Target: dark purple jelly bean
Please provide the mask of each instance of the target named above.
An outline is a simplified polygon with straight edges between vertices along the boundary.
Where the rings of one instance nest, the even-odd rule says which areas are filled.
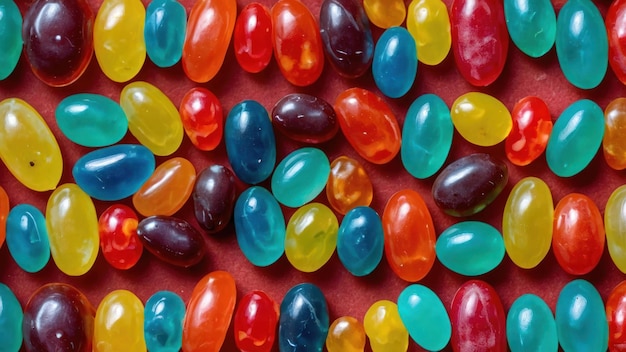
[[[160,259],[171,264],[182,267],[188,267],[197,264],[202,259],[206,252],[206,246],[203,237],[200,232],[184,220],[172,217],[164,216],[151,216],[140,221],[137,228],[137,234],[147,250]]]
[[[236,199],[236,190],[235,179],[231,171],[227,168],[218,164],[207,167],[197,177],[193,193],[194,208],[197,221],[207,232],[211,234],[219,232],[228,224],[231,219]]]
[[[272,111],[272,123],[275,128],[288,137],[294,140],[307,143],[321,143],[329,140],[335,136],[338,131],[339,127],[336,114],[332,105],[320,98],[306,94],[294,93],[285,96],[276,103]]]

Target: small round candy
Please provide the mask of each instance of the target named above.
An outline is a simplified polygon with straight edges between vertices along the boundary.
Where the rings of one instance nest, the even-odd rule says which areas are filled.
[[[360,163],[356,160],[346,156],[340,156],[331,163],[331,169],[326,188],[326,193],[329,203],[334,210],[341,214],[346,214],[349,210],[359,206],[369,206],[373,197],[373,187],[368,175]]]
[[[210,91],[203,87],[194,87],[188,91],[181,100],[179,111],[184,129],[186,134],[196,148],[205,151],[210,151],[215,149],[220,143],[223,137],[224,129],[224,119],[222,106],[218,98]]]
[[[143,246],[137,234],[138,217],[134,211],[128,206],[121,204],[114,204],[105,210],[100,216],[98,222],[99,226],[100,244],[101,250],[106,261],[114,267],[122,270],[132,268],[139,260],[143,252]]]
[[[280,311],[279,305],[265,292],[256,290],[248,293],[242,297],[234,314],[234,328],[235,342],[238,348],[243,351],[254,352],[270,352],[274,344]]]
[[[350,316],[343,316],[336,319],[330,326],[326,340],[326,349],[330,352],[364,352],[366,341],[366,335],[362,323],[358,320]]]
[[[370,342],[370,346],[373,352],[400,351],[408,351],[409,335],[400,317],[396,303],[386,300],[380,300],[373,303],[367,310],[363,319],[364,328]]]
[[[151,296],[146,302],[144,312],[144,335],[147,349],[152,352],[172,352],[180,350],[182,345],[182,335],[183,323],[185,312],[185,303],[178,295],[170,291],[158,291]]]
[[[50,258],[50,247],[45,218],[39,209],[29,204],[19,204],[11,209],[8,216],[6,226],[6,240],[9,251],[16,263],[25,271],[31,273],[37,272],[44,268]]]
[[[504,0],[504,10],[508,31],[514,44],[523,52],[530,57],[537,58],[543,56],[554,46],[556,34],[556,17],[554,8],[550,0]]]
[[[271,183],[272,192],[278,201],[282,204],[289,207],[299,207],[311,201],[317,197],[325,187],[330,173],[330,165],[326,154],[318,148],[305,147],[294,151],[285,157],[276,167],[272,176]]]
[[[515,105],[511,113],[513,122],[512,129],[505,141],[505,151],[508,159],[515,165],[524,166],[529,164],[540,156],[546,148],[553,125],[550,112],[544,101],[537,97],[529,96],[518,101]]]
[[[406,23],[407,28],[415,40],[417,47],[417,52],[418,60],[423,63],[429,65],[439,65],[447,56],[451,47],[451,26],[448,11],[445,3],[440,0],[413,0],[409,5]]]
[[[273,52],[272,35],[272,22],[271,15],[266,6],[257,2],[246,4],[237,17],[234,29],[233,42],[235,57],[242,69],[251,73],[256,73],[260,72],[267,67],[271,60]]]
[[[507,317],[507,337],[510,348],[512,352],[533,351],[558,351],[558,341],[556,325],[551,309],[541,298],[533,294],[524,294],[516,299],[509,310]]]
[[[159,67],[171,67],[181,59],[186,29],[187,19],[185,8],[182,4],[175,0],[153,0],[147,5],[144,32],[144,36],[147,54],[153,63]]]
[[[113,290],[103,298],[98,307],[95,315],[93,344],[96,351],[116,351],[141,352],[146,351],[146,344],[144,336],[144,307],[140,299],[133,293],[127,290]]]
[[[512,120],[511,115],[505,105],[493,96],[478,92],[469,92],[458,97],[451,106],[451,116],[453,124],[457,130],[468,142],[480,146],[493,146],[503,141],[509,134],[512,128]]]
[[[380,28],[386,29],[395,26],[400,26],[403,22],[406,16],[406,6],[404,0],[364,0],[363,5],[366,13],[370,21],[375,25]]]
[[[382,258],[384,246],[384,235],[382,222],[379,216],[372,208],[360,206],[349,211],[343,219],[339,228],[337,238],[337,253],[340,260],[346,269],[355,276],[364,276],[370,274],[378,265]]]

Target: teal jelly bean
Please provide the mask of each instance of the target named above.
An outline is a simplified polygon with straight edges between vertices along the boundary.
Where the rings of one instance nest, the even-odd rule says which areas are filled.
[[[606,74],[608,63],[608,38],[603,18],[597,7],[589,0],[568,0],[559,11],[556,30],[556,49],[558,61],[565,76],[570,83],[581,89],[590,89],[598,86]]]
[[[253,186],[241,193],[235,205],[233,216],[237,241],[245,257],[253,264],[260,267],[271,265],[283,255],[286,230],[285,220],[280,206],[272,194],[264,188],[259,186]]]
[[[375,47],[372,65],[372,71],[374,80],[381,93],[392,98],[398,98],[403,96],[409,91],[413,84],[416,76],[418,63],[415,40],[405,27],[391,27],[384,31],[378,40]]]
[[[306,147],[294,151],[285,157],[278,165],[275,170],[271,180],[271,185],[272,191],[277,200],[282,204],[289,207],[299,207],[311,201],[320,194],[325,187],[330,173],[330,163],[324,152],[317,148],[310,147]]]
[[[583,98],[573,103],[563,111],[555,123],[551,132],[546,149],[546,158],[549,168],[557,175],[561,177],[569,177],[578,174],[588,165],[597,153],[601,145],[604,134],[604,117],[602,109],[594,102]]]
[[[599,293],[593,285],[587,281],[582,279],[578,279],[570,282],[564,286],[557,299],[555,317],[558,339],[563,350],[569,352],[606,351],[608,346],[608,325],[603,302]]]
[[[62,100],[57,107],[55,113],[56,121],[59,128],[64,135],[73,142],[80,145],[88,147],[102,147],[111,145],[120,141],[125,135],[128,129],[128,121],[124,112],[119,104],[107,97],[97,94],[82,93],[69,96]]]
[[[533,294],[524,294],[516,299],[509,310],[506,322],[506,331],[509,347],[512,352],[535,351],[544,351],[546,352],[558,350],[558,340],[555,321],[552,312],[546,303],[539,297]]]
[[[436,243],[436,254],[441,263],[449,269],[462,275],[471,276],[482,275],[492,270],[498,266],[504,257],[505,251],[504,242],[502,236],[498,230],[489,224],[477,221],[466,221],[454,224],[444,231],[439,237]]]
[[[33,206],[28,204],[19,204],[12,208],[7,218],[6,227],[6,242],[10,253],[14,260],[24,271],[32,273],[37,272],[44,268],[50,259],[50,247],[45,217],[40,210]]]
[[[504,9],[507,28],[513,42],[520,50],[530,57],[537,58],[545,54],[551,49],[555,42],[557,21],[554,9],[550,0],[504,0]]]
[[[146,7],[146,14],[144,32],[144,36],[147,54],[151,61],[159,67],[170,67],[177,63],[181,59],[186,30],[187,18],[184,6],[176,0],[154,0]]]
[[[22,344],[22,339],[23,335],[22,331],[23,311],[19,302],[14,294],[9,287],[4,284],[0,283],[0,352],[12,352],[19,351]]]
[[[22,52],[23,43],[22,34],[22,17],[18,7],[13,0],[0,0],[0,54],[0,80],[6,79],[14,70],[18,62]]]
[[[431,351],[436,351],[444,349],[448,343],[451,337],[451,322],[447,312],[440,298],[432,290],[425,286],[418,284],[412,284],[405,288],[399,295],[397,304],[400,316],[412,339],[419,345],[425,349]]]
[[[433,94],[425,94],[416,99],[408,109],[404,123],[402,134],[401,153],[402,162],[406,170],[413,176],[420,179],[424,179],[432,176],[443,166],[451,148],[454,130],[449,108],[441,98]]]
[[[146,302],[144,312],[144,335],[147,349],[151,352],[176,352],[180,350],[182,345],[183,324],[185,313],[185,304],[181,297],[170,291],[158,291],[151,296]]]
[[[337,240],[337,253],[340,260],[346,269],[355,276],[364,276],[370,274],[378,265],[382,258],[384,247],[384,233],[381,219],[375,210],[369,207],[361,206],[352,209],[346,214],[342,221],[338,231]]]
[[[329,328],[329,315],[327,303],[322,291],[315,285],[308,283],[302,283],[291,288],[285,295],[280,305],[279,325],[278,340],[279,350],[283,352],[298,352],[311,351],[322,352]]]

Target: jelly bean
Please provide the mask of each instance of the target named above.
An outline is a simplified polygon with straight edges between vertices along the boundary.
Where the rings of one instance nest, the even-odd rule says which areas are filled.
[[[487,86],[494,82],[500,75],[506,62],[509,43],[509,38],[504,15],[503,2],[498,0],[453,0],[450,13],[452,49],[457,67],[461,75],[471,84],[475,86]]]
[[[412,339],[420,346],[430,351],[441,350],[448,344],[451,336],[451,324],[446,309],[438,296],[430,289],[424,285],[413,284],[405,288],[400,294],[398,298],[398,308],[399,314]]]
[[[130,196],[139,190],[142,185],[148,180],[155,169],[155,158],[148,148],[141,145],[123,144],[119,144],[99,149],[86,154],[77,160],[72,170],[72,174],[78,185],[88,194],[95,199],[109,201],[116,201]]]
[[[476,92],[469,92],[458,97],[454,102],[451,108],[451,118],[454,125],[458,132],[470,143],[480,146],[493,146],[503,141],[509,134],[512,128],[512,118],[510,113],[504,104],[494,97],[484,93]]]
[[[518,101],[515,105],[511,113],[513,123],[512,128],[505,141],[505,149],[507,157],[513,164],[520,166],[528,165],[542,154],[546,148],[553,125],[550,112],[544,101],[537,97],[529,96]]]
[[[139,142],[149,148],[155,155],[166,156],[175,152],[181,144],[183,136],[183,127],[178,111],[169,98],[158,88],[146,82],[137,81],[124,86],[120,96],[120,105],[126,114],[130,131]]]
[[[55,189],[60,180],[63,169],[63,164],[61,152],[55,136],[50,130],[46,122],[36,110],[26,102],[17,98],[9,98],[0,102],[0,117],[2,121],[0,125],[0,158],[4,163],[9,171],[25,186],[36,191],[46,191]]]
[[[318,24],[314,16],[306,6],[298,0],[278,0],[271,9],[271,14],[273,30],[273,40],[274,56],[281,72],[288,82],[297,86],[308,86],[315,82],[320,76],[323,70],[324,62],[323,45]]]
[[[611,352],[623,351],[626,341],[626,337],[623,333],[625,326],[624,315],[626,307],[626,283],[623,281],[616,285],[610,293],[606,302],[606,314],[608,326],[608,347]]]
[[[192,226],[185,220],[172,217],[158,216],[151,216],[140,221],[137,227],[137,234],[147,250],[158,258],[168,263],[181,267],[190,267],[200,262],[203,258],[206,252],[206,247],[203,236]]]
[[[454,129],[450,115],[450,110],[441,98],[433,94],[425,94],[416,99],[410,106],[405,118],[402,133],[401,158],[405,169],[413,176],[420,179],[428,178],[435,174],[444,164],[452,145]]]
[[[346,269],[352,274],[356,276],[364,276],[370,274],[378,265],[382,258],[384,246],[384,235],[382,222],[378,214],[372,208],[360,206],[349,211],[343,219],[338,231],[337,240],[337,253],[340,260]]]
[[[245,256],[251,263],[257,266],[269,266],[278,260],[284,252],[286,227],[284,217],[279,204],[270,192],[264,188],[257,186],[252,186],[241,193],[235,205],[233,216],[238,245]]]
[[[626,83],[626,33],[620,29],[626,25],[626,2],[623,0],[618,0],[612,2],[607,11],[605,22],[607,30],[608,39],[609,61],[610,66],[617,77],[622,83]]]
[[[102,300],[99,305],[96,312],[94,324],[94,334],[93,341],[94,351],[100,352],[127,351],[131,352],[133,351],[142,352],[146,351],[146,344],[143,331],[144,319],[144,308],[142,302],[131,292],[127,290],[115,290],[106,295]]]
[[[266,180],[273,172],[276,159],[276,141],[271,122],[267,112],[263,106],[254,100],[246,100],[234,106],[228,115],[225,125],[225,143],[227,155],[230,163],[236,176],[245,183],[256,184]]]
[[[152,0],[146,9],[146,20],[144,28],[144,36],[147,55],[156,66],[161,67],[170,67],[177,63],[181,59],[186,29],[187,20],[186,13],[184,6],[175,0]]]
[[[623,127],[626,122],[626,98],[616,98],[608,104],[604,112],[605,122],[605,131],[603,137],[602,145],[604,158],[608,165],[615,170],[622,170],[626,168],[626,146],[621,136]]]
[[[375,48],[372,66],[373,77],[377,87],[386,97],[397,98],[404,96],[409,91],[413,84],[417,71],[417,51],[415,41],[409,32],[403,27],[391,27],[383,32],[378,40]]]
[[[185,303],[176,293],[169,291],[158,291],[151,296],[146,302],[144,312],[144,335],[147,349],[152,352],[175,352],[180,350],[182,345],[182,333],[185,310]]]
[[[45,215],[52,257],[57,267],[66,274],[72,276],[79,276],[88,272],[93,265],[98,254],[99,240],[98,220],[93,202],[89,196],[75,184],[68,183],[60,186],[51,194],[48,200]]]
[[[45,218],[39,209],[29,204],[20,204],[12,208],[7,219],[6,228],[6,232],[7,236],[6,240],[9,251],[12,257],[18,265],[25,271],[31,273],[37,272],[44,268],[50,258],[50,247],[46,225]]]
[[[208,89],[201,87],[194,87],[188,91],[182,98],[179,109],[182,122],[185,132],[193,144],[199,149],[205,151],[210,151],[215,149],[220,143],[222,139],[224,122],[223,112],[221,104],[217,97]]]
[[[0,248],[2,247],[5,241],[6,237],[6,223],[8,215],[10,211],[10,207],[9,198],[5,190],[0,185]]]
[[[134,266],[140,260],[143,250],[143,246],[137,234],[138,218],[132,208],[118,203],[107,208],[100,216],[98,221],[100,240],[100,246],[105,260],[113,267],[119,269],[128,269]]]
[[[402,321],[399,314],[397,305],[391,301],[385,300],[379,300],[371,305],[365,314],[363,319],[364,323],[364,329],[369,339],[371,348],[373,352],[403,352],[408,350],[409,334]]]
[[[236,20],[234,29],[233,42],[235,57],[241,68],[247,72],[254,73],[260,72],[267,67],[273,55],[272,32],[272,21],[270,12],[264,5],[257,2],[246,4],[242,10]]]
[[[0,80],[6,79],[14,70],[17,65],[22,52],[23,42],[21,33],[23,20],[19,9],[13,0],[2,0],[0,3],[0,50],[3,54],[0,58]]]
[[[346,156],[340,156],[331,163],[331,169],[326,189],[326,193],[329,204],[335,211],[341,214],[346,214],[349,210],[358,206],[369,206],[373,197],[373,187],[368,175],[360,163],[356,160]]]
[[[556,47],[557,57],[562,71],[567,80],[573,85],[582,89],[591,89],[597,87],[605,76],[608,64],[608,40],[607,33],[601,13],[591,0],[568,0],[559,11],[556,29]]]
[[[552,244],[553,251],[559,265],[568,273],[574,275],[584,275],[594,269],[600,260],[604,249],[605,239],[605,233],[602,216],[598,208],[592,199],[582,194],[572,193],[562,198],[558,203],[554,211],[554,222]]]
[[[321,38],[326,55],[335,71],[346,78],[354,78],[359,77],[366,73],[372,62],[374,47],[374,41],[367,16],[360,1],[354,0],[326,0],[321,4],[319,21]]]
[[[285,247],[285,254],[290,263],[298,270],[305,272],[314,272],[323,266],[330,258],[335,250],[337,242],[338,228],[338,221],[335,215],[326,205],[318,203],[309,203],[296,211],[290,218],[286,228]]]
[[[0,283],[0,306],[2,306],[2,310],[0,312],[0,339],[3,343],[2,350],[7,352],[12,351],[19,351],[22,344],[22,329],[23,313],[21,305],[14,294],[9,287],[4,284]]]
[[[102,95],[84,93],[69,96],[65,98],[60,102],[55,111],[56,122],[59,128],[64,135],[73,142],[82,146],[91,147],[102,147],[111,145],[120,141],[125,135],[128,129],[128,121],[124,112],[120,106],[116,102],[109,98]]]
[[[327,157],[323,151],[316,148],[306,147],[294,151],[285,157],[276,167],[271,180],[271,185],[273,194],[280,203],[289,207],[299,207],[311,201],[318,196],[325,187],[330,173],[330,164]]]
[[[606,351],[608,346],[608,325],[604,307],[601,296],[595,287],[586,280],[578,279],[570,282],[564,286],[559,295],[556,304],[555,318],[559,343],[564,351]]]
[[[407,28],[413,37],[416,43],[418,60],[423,63],[429,65],[439,65],[447,56],[451,47],[450,19],[446,5],[442,0],[413,0],[409,5],[406,21]]]
[[[220,351],[232,317],[237,293],[234,279],[230,274],[224,271],[214,271],[204,276],[196,285],[189,299],[183,325],[183,351]]]
[[[328,352],[364,352],[366,341],[366,334],[362,323],[358,320],[349,316],[343,316],[336,319],[330,326],[325,344]]]
[[[406,17],[406,8],[403,0],[364,0],[363,5],[366,13],[370,21],[375,25],[383,29],[401,25]]]
[[[24,309],[22,329],[25,351],[69,351],[92,352],[92,339],[94,332],[94,325],[95,309],[84,295],[74,287],[64,283],[52,283],[41,287],[33,293]]]
[[[291,288],[285,295],[280,305],[280,313],[278,339],[280,351],[290,352],[303,351],[316,351],[321,352],[323,348],[329,328],[329,315],[326,300],[321,290],[315,285],[308,283],[302,283]]]
[[[303,93],[293,93],[285,96],[278,101],[273,108],[271,113],[273,126],[288,137],[297,141],[316,144],[328,141],[334,137],[339,129],[336,113],[331,105],[323,99]]]
[[[623,254],[626,253],[626,227],[623,225],[626,224],[625,217],[623,209],[626,209],[626,186],[620,186],[614,190],[608,199],[604,211],[604,223],[606,234],[606,240],[609,253],[613,262],[620,271],[626,273],[626,256]]]
[[[535,58],[543,56],[551,49],[555,42],[556,32],[556,16],[552,3],[548,0],[504,0],[504,10],[508,31],[514,44],[524,53],[529,56]]]
[[[182,66],[187,77],[196,83],[205,83],[214,78],[222,66],[234,28],[237,14],[237,0],[200,0],[195,2],[189,14],[186,34],[183,47]]]
[[[108,78],[116,82],[127,82],[137,75],[144,64],[146,53],[144,34],[146,11],[141,1],[133,0],[104,0],[99,8],[94,24],[93,35],[95,56],[102,71]]]
[[[132,201],[134,206],[137,211],[144,216],[159,215],[171,216],[181,209],[189,198],[193,190],[196,178],[196,172],[192,163],[186,159],[181,157],[175,157],[164,162],[155,169],[153,174],[149,177],[137,192],[133,194]]]
[[[234,315],[234,332],[236,345],[241,351],[252,352],[270,352],[274,343],[280,310],[278,304],[266,293],[262,291],[252,291],[243,296]]]
[[[502,233],[507,254],[514,263],[521,268],[528,269],[536,267],[545,257],[550,249],[552,241],[554,210],[552,195],[549,186],[541,179],[534,177],[527,177],[520,180],[512,189],[506,202],[502,219]]]
[[[381,98],[372,92],[361,88],[350,88],[339,94],[334,105],[339,121],[341,130],[348,141],[357,152],[365,159],[376,164],[384,164],[392,160],[400,150],[401,140],[400,127],[392,110]]]
[[[201,226],[209,233],[216,233],[224,229],[231,219],[236,199],[235,179],[230,170],[222,165],[214,164],[204,169],[197,177],[193,192],[194,210],[196,219]]]
[[[558,341],[555,321],[552,312],[546,303],[539,297],[533,294],[524,294],[515,300],[510,308],[507,317],[506,324],[507,338],[511,352],[534,351],[558,351]]]
[[[452,327],[451,346],[454,351],[507,351],[505,314],[503,306],[497,293],[489,284],[480,280],[471,280],[464,283],[456,292],[451,304],[450,315]]]
[[[432,267],[435,259],[435,229],[431,215],[423,199],[415,190],[405,189],[397,192],[391,196],[385,207],[382,218],[385,239],[384,244],[386,258],[392,270],[402,279],[409,282],[417,282],[426,276]]]

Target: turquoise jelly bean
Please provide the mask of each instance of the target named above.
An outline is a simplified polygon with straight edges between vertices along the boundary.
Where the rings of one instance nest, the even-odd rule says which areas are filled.
[[[19,351],[22,341],[23,335],[22,331],[23,311],[19,302],[14,294],[9,287],[4,284],[0,283],[0,340],[2,343],[0,346],[0,351],[6,352]]]
[[[565,76],[571,84],[582,89],[591,89],[599,85],[606,73],[608,62],[608,38],[602,15],[594,4],[589,0],[568,0],[559,12],[556,30],[556,50],[559,63]]]
[[[555,321],[552,312],[546,303],[539,297],[533,294],[524,294],[515,300],[508,313],[506,323],[506,331],[508,343],[512,352],[535,351],[544,351],[546,352],[558,350],[558,341]]]
[[[169,291],[158,291],[151,296],[146,303],[144,311],[144,334],[147,349],[151,352],[176,352],[180,350],[182,345],[183,322],[185,314],[185,302],[176,294]]]
[[[324,296],[321,290],[315,285],[308,283],[303,283],[293,287],[286,293],[280,306],[280,311],[278,341],[280,352],[322,351],[327,335],[329,328],[329,316],[327,304]]]
[[[467,221],[457,223],[451,226],[442,233],[437,240],[436,245],[436,254],[441,263],[449,269],[459,274],[469,276],[482,275],[492,270],[498,266],[504,257],[505,251],[504,242],[502,236],[497,229],[487,223],[476,221]]]
[[[237,177],[242,181],[249,184],[257,184],[267,179],[273,171],[276,160],[276,142],[272,124],[266,109],[258,102],[251,100],[246,100],[235,105],[229,113],[225,122],[224,133],[224,141],[228,158],[232,168]]]
[[[238,244],[243,253],[250,262],[257,266],[267,266],[277,261],[283,255],[286,230],[284,216],[278,203],[272,194],[263,187],[253,186],[241,193],[235,205],[233,217]]]
[[[355,276],[364,276],[370,274],[378,265],[382,258],[384,247],[384,233],[380,217],[375,210],[369,207],[361,206],[352,209],[345,215],[339,228],[337,238],[337,253],[340,260],[346,269]]]
[[[271,180],[271,186],[273,194],[280,203],[289,207],[299,207],[311,201],[320,194],[325,187],[330,173],[330,163],[324,152],[317,148],[305,147],[294,151],[285,157],[278,165],[275,170]]]
[[[535,58],[540,57],[547,53],[555,43],[556,31],[556,15],[552,4],[550,0],[504,0],[504,9],[507,28],[513,42],[519,49],[527,55]]]
[[[111,99],[102,95],[83,93],[69,96],[62,100],[57,107],[55,113],[56,121],[59,128],[64,135],[73,142],[80,145],[88,147],[102,147],[114,144],[121,140],[125,135],[128,129],[128,121],[125,114],[120,105]]]
[[[144,32],[144,36],[147,54],[153,63],[159,67],[171,67],[181,59],[186,30],[187,18],[184,6],[176,0],[154,0],[146,7],[146,14]]]
[[[451,322],[447,312],[441,300],[432,290],[425,286],[417,284],[413,284],[405,288],[399,295],[397,304],[400,316],[412,339],[419,345],[425,349],[433,351],[444,349],[451,337]]]
[[[433,94],[425,94],[416,99],[409,108],[405,119],[402,133],[401,154],[402,163],[407,171],[413,176],[420,179],[424,179],[432,176],[443,166],[451,148],[454,130],[449,108],[441,98]]]
[[[578,174],[591,162],[601,145],[604,133],[604,117],[602,109],[594,102],[590,100],[584,99],[575,102],[565,109],[556,121],[551,132],[546,149],[546,158],[549,168],[557,175],[561,177],[569,177]]]
[[[557,300],[556,307],[555,317],[558,339],[564,351],[573,352],[602,351],[606,351],[608,346],[608,324],[602,299],[599,293],[592,284],[585,280],[581,279],[577,279],[570,282],[562,289]]]
[[[411,34],[404,27],[391,27],[383,32],[377,42],[374,52],[372,67],[372,71],[375,83],[381,92],[385,95],[392,98],[398,98],[404,95],[409,91],[413,84],[417,73],[417,51],[415,41]]]
[[[0,0],[0,53],[3,53],[0,56],[0,80],[7,78],[14,70],[18,62],[22,52],[23,43],[22,36],[22,17],[18,7],[13,0]]]
[[[6,229],[6,240],[8,248],[14,260],[24,271],[32,273],[37,272],[44,268],[50,258],[50,247],[45,217],[40,210],[33,206],[28,204],[19,204],[12,208],[7,218]]]
[[[135,193],[152,174],[155,168],[155,157],[149,149],[141,145],[133,145],[119,144],[90,152],[79,159],[75,164],[72,171],[75,181],[85,193],[98,200],[113,201],[128,197]]]

